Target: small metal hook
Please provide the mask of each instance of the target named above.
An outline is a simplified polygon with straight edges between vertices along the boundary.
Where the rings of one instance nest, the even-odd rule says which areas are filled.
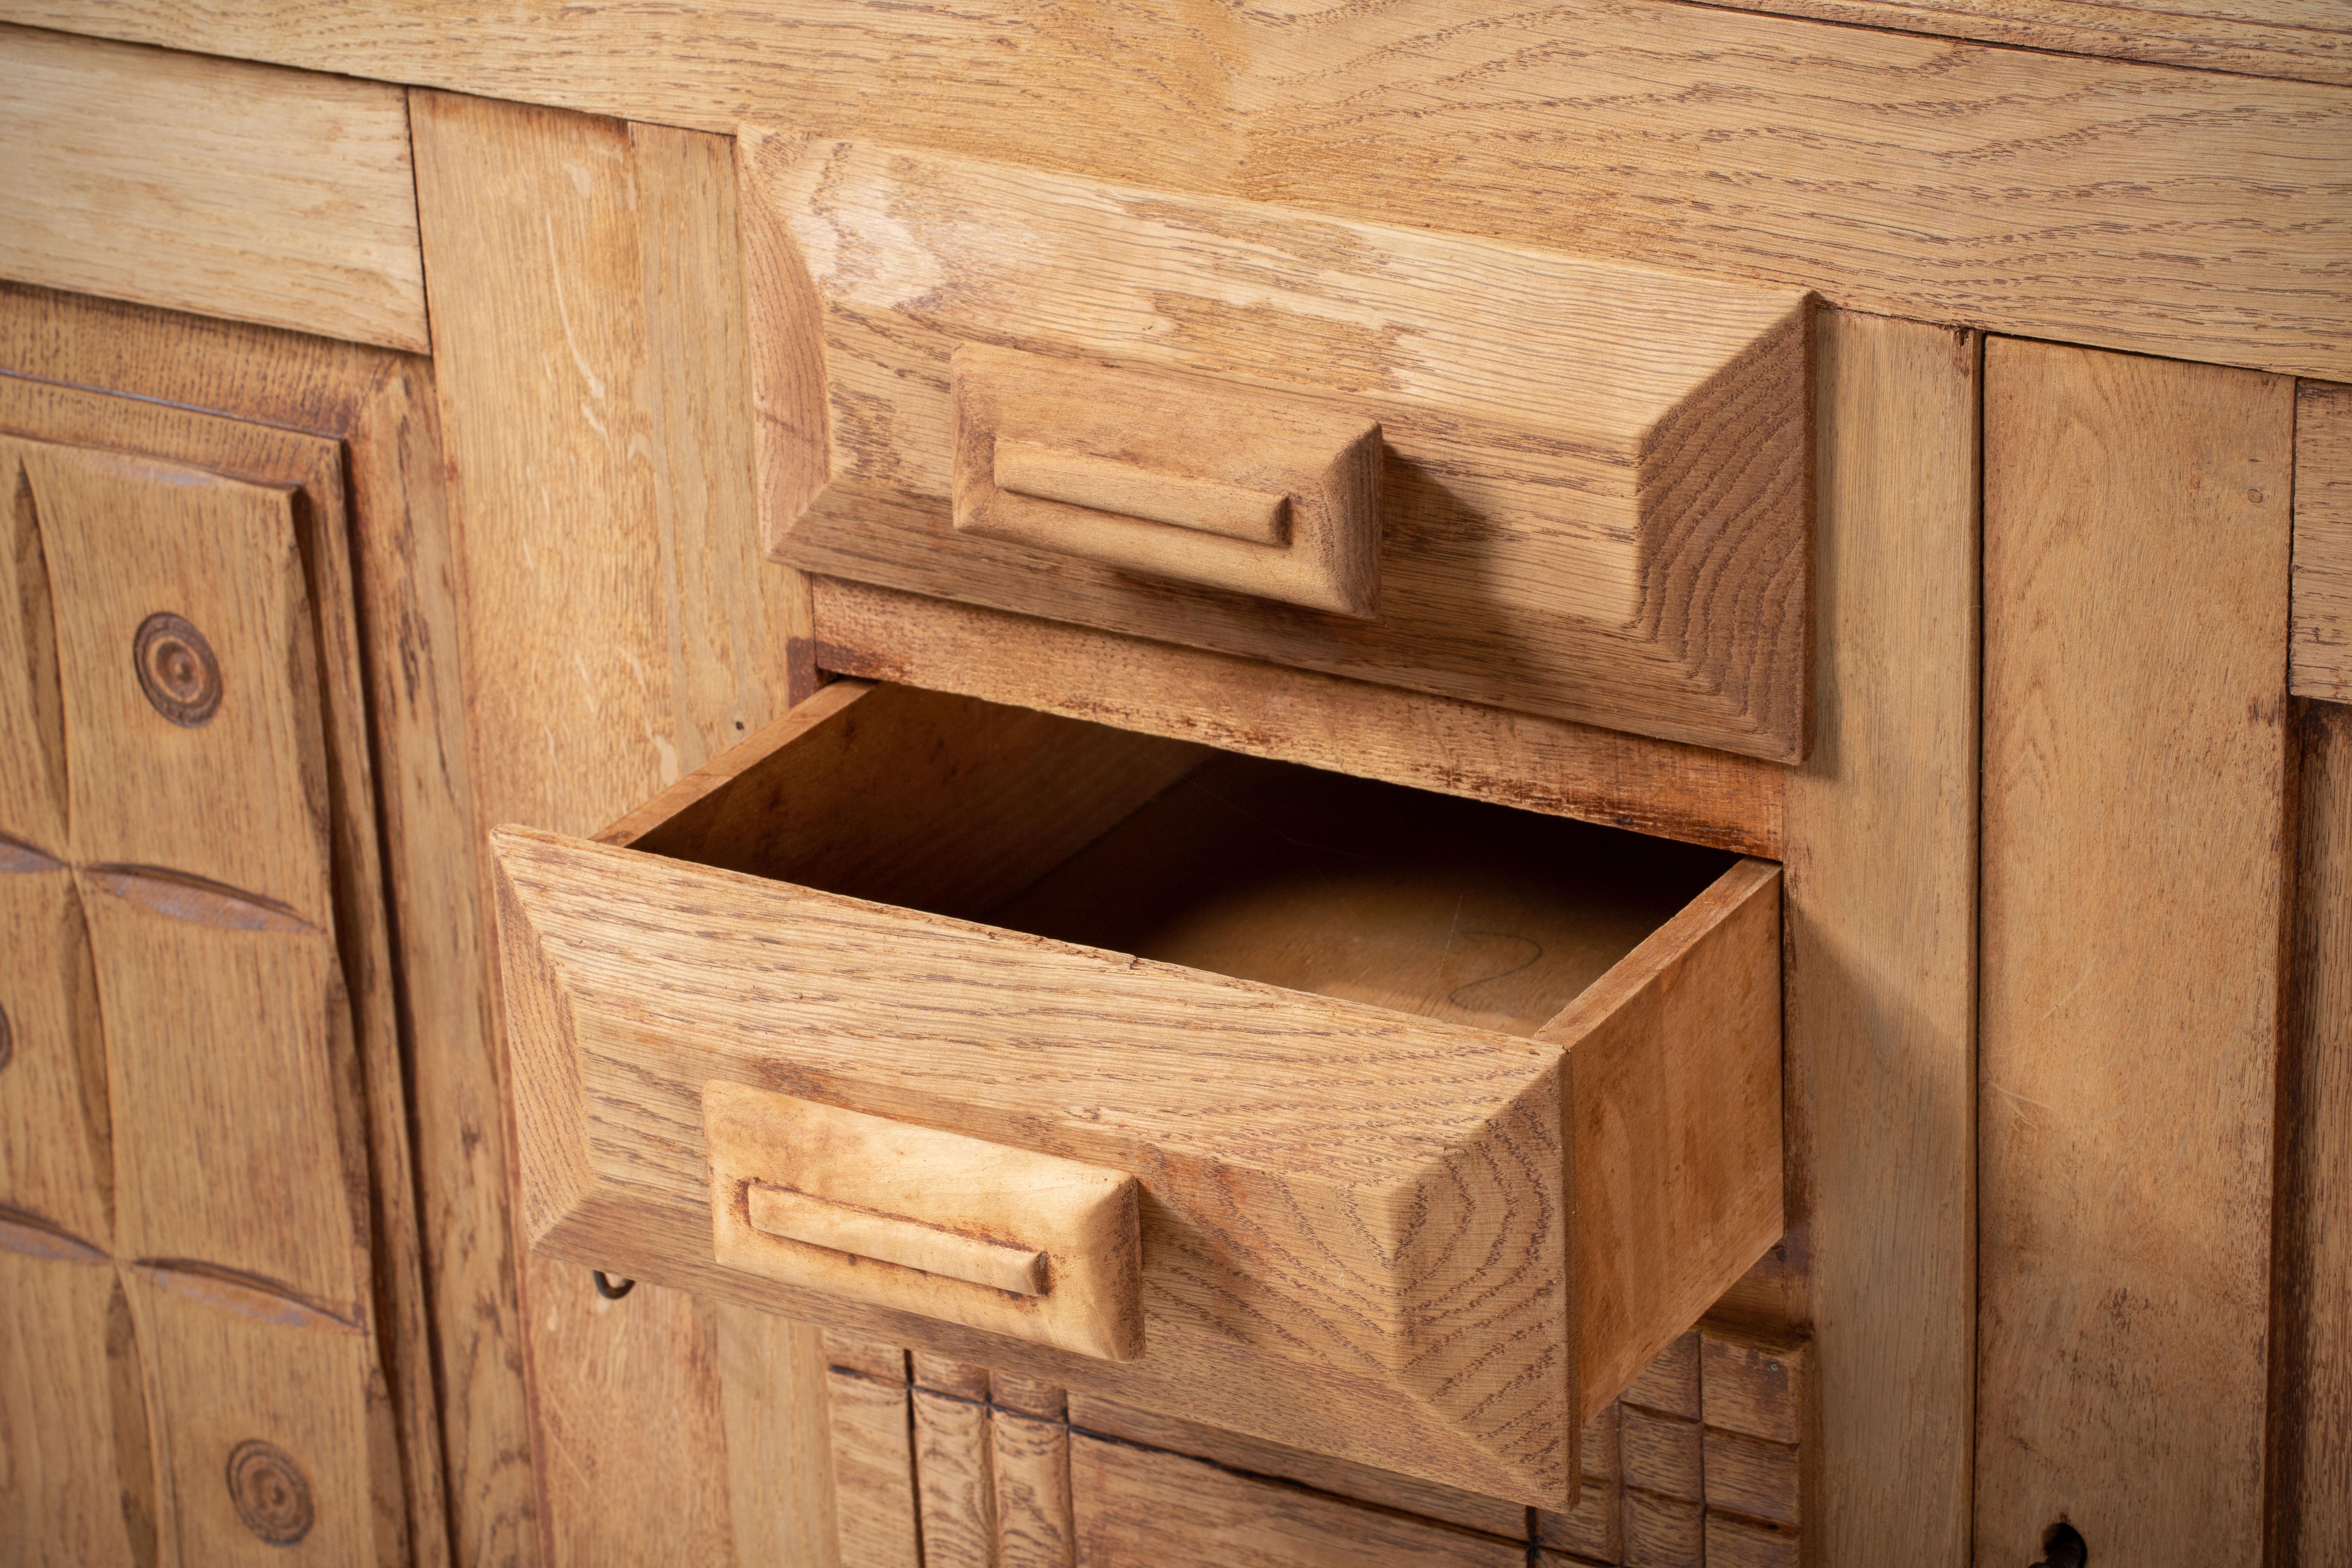
[[[628,1295],[636,1283],[633,1279],[622,1278],[616,1279],[601,1269],[592,1269],[593,1283],[599,1296],[609,1300],[617,1300]]]

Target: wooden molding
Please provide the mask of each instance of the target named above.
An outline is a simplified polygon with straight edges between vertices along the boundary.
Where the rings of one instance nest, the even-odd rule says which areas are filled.
[[[1447,236],[920,153],[747,131],[741,145],[750,224],[752,352],[779,430],[763,447],[762,503],[775,556],[806,570],[1784,761],[1802,755],[1808,714],[1811,509],[1809,299],[1800,290],[1740,286]],[[1007,347],[1059,362],[1057,416],[1081,445],[1118,443],[1117,404],[1078,421],[1079,384],[1101,364],[1184,378],[1214,408],[1270,393],[1382,434],[1378,615],[1366,620],[1368,570],[1341,569],[1316,608],[1276,608],[1244,592],[1139,580],[1132,548],[1107,566],[950,526],[959,477],[952,363],[976,342],[992,366]],[[1262,547],[1208,538],[1191,545],[1192,577],[1231,589],[1254,578],[1203,563]]]
[[[389,85],[0,26],[0,277],[419,353],[430,347],[404,91]]]

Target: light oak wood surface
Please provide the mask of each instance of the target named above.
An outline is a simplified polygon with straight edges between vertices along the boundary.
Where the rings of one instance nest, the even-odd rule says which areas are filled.
[[[16,288],[0,289],[0,366],[49,381],[73,383],[329,437],[341,444],[378,767],[386,863],[399,906],[424,912],[463,906],[478,885],[457,663],[453,572],[439,492],[440,466],[428,367],[413,358],[259,328]],[[510,1562],[532,1524],[500,1125],[479,935],[469,921],[415,917],[398,921],[394,938],[415,1123],[425,1298],[432,1303],[449,1524],[461,1562]],[[378,1184],[373,1197],[396,1214],[407,1200],[398,1184]],[[410,1309],[420,1336],[424,1304]]]
[[[814,584],[817,662],[826,670],[933,689],[1354,774],[1771,858],[1781,853],[1781,800],[1786,770],[1757,759],[1240,658],[820,577]]]
[[[841,1568],[926,1568],[921,1552],[909,1391],[901,1382],[881,1382],[838,1370],[828,1373],[832,1479],[838,1525],[837,1552]]]
[[[1750,0],[1745,8],[2051,51],[2156,62],[2259,76],[2352,86],[2352,18],[2330,0],[2196,0],[2189,4],[2128,0]]]
[[[750,307],[756,356],[793,374],[766,415],[803,438],[762,446],[762,506],[775,556],[803,569],[1786,761],[1805,748],[1810,622],[1810,363],[1807,295],[1266,206],[875,145],[746,131],[742,162],[754,254]],[[1301,549],[1254,557],[1236,542],[1163,533],[1140,555],[1091,523],[1077,554],[1045,547],[1042,519],[1009,533],[1004,504],[972,488],[982,428],[1017,416],[1023,436],[1168,465],[1218,416],[1195,412],[1271,395],[1276,416],[1293,402],[1357,428],[1376,420],[1384,449],[1375,612],[1370,563],[1322,545],[1318,507],[1298,507]],[[1085,379],[1141,371],[1150,397],[1086,395]],[[1021,405],[1004,401],[1014,364],[1030,365]],[[1230,463],[1244,450],[1229,438],[1208,442]],[[985,416],[954,405],[985,395]]]
[[[526,820],[592,831],[784,706],[782,572],[761,565],[751,515],[751,414],[739,335],[730,148],[723,139],[429,94],[412,94],[423,237],[435,280],[436,392],[447,456],[466,666],[468,763],[480,820]],[[719,1358],[710,1321],[690,1300],[643,1284],[620,1302],[598,1299],[585,1268],[523,1261],[520,1327],[532,1368],[537,1454],[570,1457],[530,1470],[551,1535],[508,1547],[521,1561],[722,1559],[740,1529],[772,1536],[793,1526],[740,1512],[730,1495]],[[580,570],[555,568],[586,539],[597,542]],[[778,1494],[747,1489],[744,1511]]]
[[[0,1471],[0,1552],[12,1563],[50,1568],[140,1568],[157,1560],[153,1473],[140,1367],[116,1271],[102,1252],[68,1256],[0,1220],[0,1296],[10,1307],[0,1318],[0,1430],[7,1433],[6,1465]]]
[[[406,350],[427,347],[425,306],[404,93],[390,85],[0,26],[0,136],[1,277]]]
[[[824,1331],[818,1328],[727,1302],[713,1306],[717,1327],[735,1558],[739,1564],[776,1564],[780,1568],[840,1568],[840,1505],[834,1479]]]
[[[2342,1288],[2352,1268],[2352,708],[2306,702],[2300,705],[2301,765],[2290,1027],[2281,1063],[2280,1215],[2273,1314],[2276,1336],[2270,1387],[2272,1561],[2285,1568],[2318,1568],[2352,1539],[2352,1449],[2343,1439],[2352,1426],[2352,1295]]]
[[[2298,696],[2352,703],[2352,386],[2305,382],[2297,386],[2293,476],[2294,514],[2291,689]]]
[[[1093,1568],[1349,1568],[1369,1561],[1411,1568],[1521,1568],[1527,1558],[1521,1542],[1493,1538],[1404,1515],[1362,1508],[1330,1497],[1231,1472],[1190,1458],[1074,1434],[1070,1447],[1078,1561]]]
[[[2281,378],[1997,339],[1985,350],[1985,629],[1979,1402],[1976,1531],[1979,1558],[2032,1561],[2046,1528],[2063,1515],[2099,1559],[2149,1563],[2263,1560],[2274,1119],[2289,898],[2289,741],[2284,679],[2294,386]]]
[[[1809,1546],[1831,1563],[1906,1563],[1958,1568],[1969,1562],[1975,1345],[1976,1023],[1979,345],[1968,331],[1835,312],[1821,321],[1821,604],[1817,752],[1787,783],[1789,1273],[1756,1280],[1746,1307],[1783,1326],[1809,1326],[1818,1346],[1822,1505]]]
[[[11,19],[724,132],[748,119],[1020,161],[1112,179],[1236,195],[1817,290],[1836,305],[2141,352],[2352,380],[2352,310],[2336,281],[2352,237],[2341,197],[2352,170],[2352,100],[2329,87],[2094,59],[1650,0],[1590,0],[1483,13],[1475,26],[1443,0],[1390,0],[1312,13],[1223,14],[1205,29],[1176,1],[982,16],[857,0],[807,0],[751,11],[729,0],[634,1],[570,15],[559,29],[481,15],[451,0],[294,0],[265,10],[126,0],[94,14],[82,0],[7,0]]]

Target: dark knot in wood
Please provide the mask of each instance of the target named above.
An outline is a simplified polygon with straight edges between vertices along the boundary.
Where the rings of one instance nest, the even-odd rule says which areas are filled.
[[[254,1535],[272,1545],[290,1546],[303,1540],[312,1528],[315,1516],[311,1489],[299,1467],[287,1452],[262,1439],[247,1439],[230,1452],[226,1470],[227,1488],[241,1521]]]
[[[12,1059],[13,1052],[13,1030],[4,1007],[0,1009],[0,1069],[5,1069]]]
[[[222,699],[222,679],[217,661],[206,638],[184,616],[161,611],[146,618],[137,630],[134,645],[134,665],[143,694],[159,713],[180,727],[200,727],[214,718]]]

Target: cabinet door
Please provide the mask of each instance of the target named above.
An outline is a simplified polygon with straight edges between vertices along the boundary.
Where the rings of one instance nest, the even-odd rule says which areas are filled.
[[[6,1129],[0,1221],[15,1311],[0,1384],[10,1561],[406,1563],[413,1544],[405,1472],[423,1461],[414,1393],[392,1397],[387,1309],[414,1238],[387,1233],[377,1195],[383,1142],[371,1134],[371,1089],[397,1090],[359,686],[343,550],[343,454],[340,442],[14,377],[0,377],[0,483],[8,500],[0,590],[9,678],[0,684],[0,918],[8,931],[0,963],[0,1125]]]

